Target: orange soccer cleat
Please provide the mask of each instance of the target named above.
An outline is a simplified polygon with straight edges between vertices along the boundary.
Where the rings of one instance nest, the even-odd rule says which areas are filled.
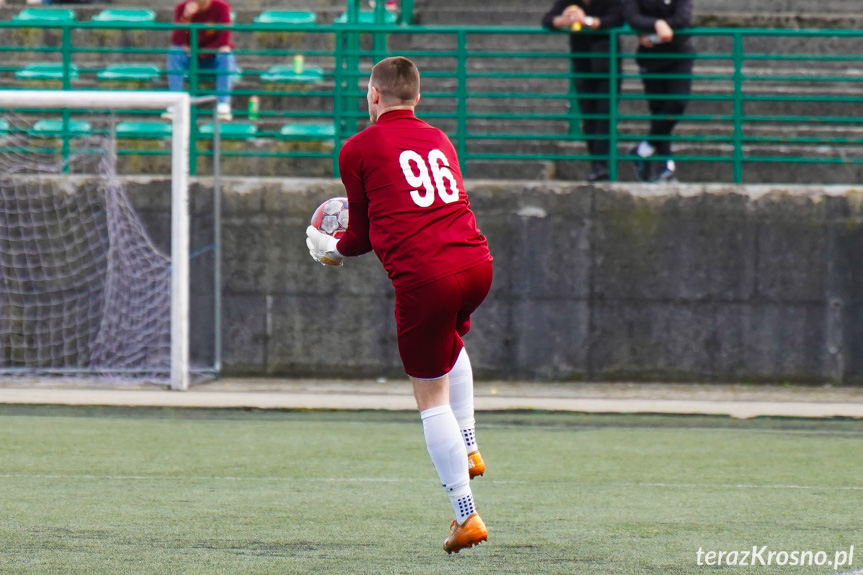
[[[457,553],[462,549],[469,548],[482,542],[487,540],[488,536],[488,530],[479,515],[475,512],[467,517],[464,522],[459,525],[453,518],[450,528],[450,534],[443,544],[443,548],[448,554]]]
[[[468,459],[469,475],[470,479],[483,475],[485,470],[485,465],[482,457],[479,451],[474,451],[468,454]]]

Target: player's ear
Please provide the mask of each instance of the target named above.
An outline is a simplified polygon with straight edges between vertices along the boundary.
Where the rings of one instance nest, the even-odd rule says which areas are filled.
[[[421,94],[418,93],[417,97],[416,98],[416,102],[415,100],[414,106],[417,106],[421,98]]]

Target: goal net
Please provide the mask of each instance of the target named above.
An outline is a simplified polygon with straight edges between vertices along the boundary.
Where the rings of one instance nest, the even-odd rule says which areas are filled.
[[[4,113],[0,151],[0,377],[61,376],[115,382],[161,383],[182,390],[189,386],[189,262],[188,145],[190,102],[187,93],[155,93],[47,91],[0,91],[0,108]],[[156,247],[117,176],[111,122],[103,122],[100,130],[83,130],[81,123],[70,119],[70,110],[112,115],[117,110],[172,108],[171,251]],[[54,134],[33,119],[40,115],[57,117]]]

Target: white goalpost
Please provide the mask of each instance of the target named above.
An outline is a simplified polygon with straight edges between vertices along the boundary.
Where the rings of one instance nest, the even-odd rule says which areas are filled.
[[[49,110],[90,109],[103,111],[169,109],[173,112],[171,143],[171,226],[170,261],[163,265],[170,275],[170,388],[176,390],[188,390],[190,378],[190,331],[189,327],[190,305],[190,218],[189,195],[189,155],[191,112],[191,98],[186,92],[126,91],[10,90],[0,90],[0,109],[44,109]],[[0,284],[0,305],[4,298],[10,299],[9,294],[4,294],[5,286]],[[104,292],[110,291],[111,287],[99,287]],[[38,238],[31,241],[35,244],[43,240]],[[62,309],[59,314],[70,312]],[[31,254],[23,254],[25,259]],[[9,174],[0,174],[3,178]]]

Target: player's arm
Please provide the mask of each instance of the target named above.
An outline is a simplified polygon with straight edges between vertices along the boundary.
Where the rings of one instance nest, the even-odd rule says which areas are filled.
[[[340,152],[339,159],[340,173],[348,196],[348,226],[344,236],[339,240],[318,230],[313,226],[308,226],[306,232],[307,238],[306,243],[312,258],[324,265],[341,266],[345,256],[358,256],[371,251],[369,232],[368,202],[362,181],[362,156],[352,141],[348,141]]]
[[[339,153],[339,167],[341,178],[346,190],[349,214],[347,231],[338,242],[337,247],[338,252],[344,256],[357,256],[367,253],[373,249],[369,237],[370,222],[368,212],[368,198],[365,192],[362,176],[363,160],[359,148],[354,141],[348,141]]]

